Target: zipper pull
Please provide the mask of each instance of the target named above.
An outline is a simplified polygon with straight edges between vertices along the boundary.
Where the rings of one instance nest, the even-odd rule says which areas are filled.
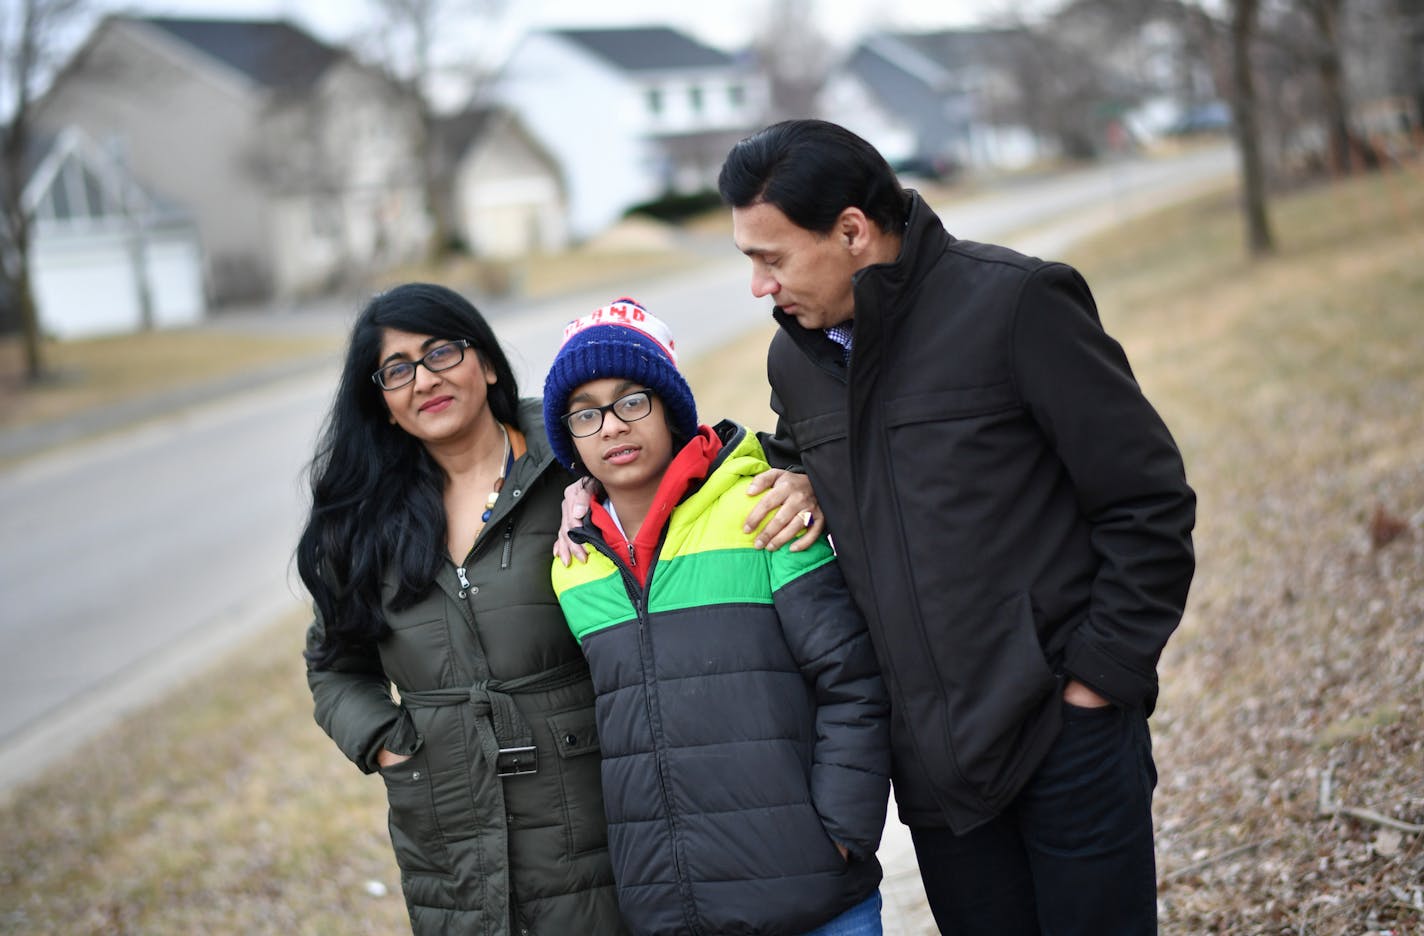
[[[457,575],[461,585],[461,587],[467,590],[471,587],[466,575],[466,571],[463,566],[456,569]]]
[[[637,565],[635,549],[634,544],[630,542],[627,544],[630,563],[630,567],[636,567]]]

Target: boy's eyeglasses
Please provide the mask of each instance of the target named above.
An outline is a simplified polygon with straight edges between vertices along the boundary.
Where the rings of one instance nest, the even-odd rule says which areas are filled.
[[[572,437],[581,438],[593,435],[602,430],[606,413],[611,412],[622,422],[629,423],[642,419],[649,415],[652,409],[652,391],[645,389],[625,395],[606,405],[580,409],[569,413],[564,418],[564,422]]]

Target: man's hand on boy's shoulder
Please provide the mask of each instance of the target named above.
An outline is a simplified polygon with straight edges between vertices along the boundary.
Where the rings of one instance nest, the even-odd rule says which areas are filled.
[[[806,475],[781,469],[771,468],[755,476],[747,488],[747,495],[753,496],[768,492],[755,503],[744,524],[743,532],[751,533],[765,520],[767,524],[759,532],[754,542],[755,548],[775,550],[790,542],[790,551],[802,551],[815,543],[825,531],[825,523],[809,479]]]
[[[587,561],[587,553],[583,546],[573,542],[569,536],[571,530],[582,525],[588,511],[592,496],[592,478],[582,478],[566,486],[561,508],[562,512],[561,524],[553,549],[553,553],[567,569],[573,559],[577,559],[581,563]]]

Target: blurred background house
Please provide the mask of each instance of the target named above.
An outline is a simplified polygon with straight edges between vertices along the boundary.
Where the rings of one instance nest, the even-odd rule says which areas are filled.
[[[965,169],[1013,170],[1024,167],[1057,152],[1052,141],[1038,134],[1026,119],[1024,97],[1011,71],[1017,46],[1025,45],[1027,31],[1019,30],[945,31],[923,34],[879,32],[858,43],[825,84],[820,100],[822,110],[861,135],[877,143],[891,165],[915,175],[946,179]]]
[[[512,36],[496,62],[473,64],[487,34],[470,25],[439,29],[431,8],[385,4],[364,36],[354,23],[337,45],[283,19],[209,19],[117,14],[99,18],[29,107],[24,166],[26,208],[1,211],[0,328],[14,328],[18,292],[16,218],[34,212],[33,282],[45,333],[60,336],[191,321],[206,309],[248,302],[295,302],[458,253],[507,265],[591,241],[631,212],[714,205],[716,172],[732,143],[763,125],[788,116],[818,116],[845,124],[868,139],[915,184],[941,183],[1118,155],[1166,141],[1232,133],[1231,23],[1203,7],[1160,0],[1062,0],[1036,17],[965,29],[879,29],[832,45],[816,30],[816,0],[772,0],[745,49],[723,50],[667,24],[598,28],[532,27]],[[1266,10],[1250,62],[1270,100],[1261,110],[1261,141],[1274,183],[1391,160],[1419,145],[1424,89],[1424,0],[1291,1]],[[446,73],[426,63],[397,33],[444,43]],[[109,310],[79,310],[101,282]],[[435,94],[453,69],[467,79],[454,94]],[[485,28],[514,10],[495,4]]]
[[[436,121],[437,170],[443,188],[442,201],[451,215],[448,227],[456,240],[455,247],[476,256],[498,260],[512,260],[536,254],[558,252],[569,246],[567,194],[560,165],[512,111],[493,105],[472,108]]]
[[[186,208],[197,222],[206,253],[206,281],[210,297],[218,303],[320,293],[357,271],[416,256],[424,247],[426,223],[416,177],[412,110],[403,92],[380,73],[286,22],[203,20],[115,16],[104,18],[38,104],[36,124],[43,130],[78,125],[93,138],[122,146],[132,174],[159,197]]]
[[[31,277],[36,300],[43,312],[46,331],[57,338],[73,338],[190,324],[200,320],[205,311],[201,244],[195,222],[181,207],[160,200],[145,192],[129,173],[121,151],[100,147],[82,130],[72,126],[35,141],[33,167],[24,190],[24,202],[32,214]]]
[[[766,79],[753,65],[668,27],[583,30],[545,30],[531,33],[516,47],[501,74],[495,95],[522,118],[562,167],[568,187],[568,225],[574,238],[586,239],[618,220],[629,207],[670,194],[690,194],[713,189],[721,163],[733,143],[759,127],[767,105]]]

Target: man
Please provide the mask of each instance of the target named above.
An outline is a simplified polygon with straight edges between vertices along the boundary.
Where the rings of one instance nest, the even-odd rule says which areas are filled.
[[[1156,662],[1181,616],[1194,566],[1191,538],[1196,501],[1170,433],[1138,387],[1120,346],[1102,330],[1088,286],[1076,271],[995,246],[954,239],[918,194],[904,190],[883,158],[865,141],[833,123],[800,119],[772,125],[735,145],[723,166],[718,187],[733,210],[734,243],[751,261],[753,295],[774,297],[779,326],[767,356],[778,433],[764,441],[772,463],[805,469],[833,537],[853,596],[866,617],[892,701],[895,799],[910,830],[937,925],[945,933],[1155,933],[1155,874],[1150,805],[1155,776],[1146,721],[1157,696]]]

